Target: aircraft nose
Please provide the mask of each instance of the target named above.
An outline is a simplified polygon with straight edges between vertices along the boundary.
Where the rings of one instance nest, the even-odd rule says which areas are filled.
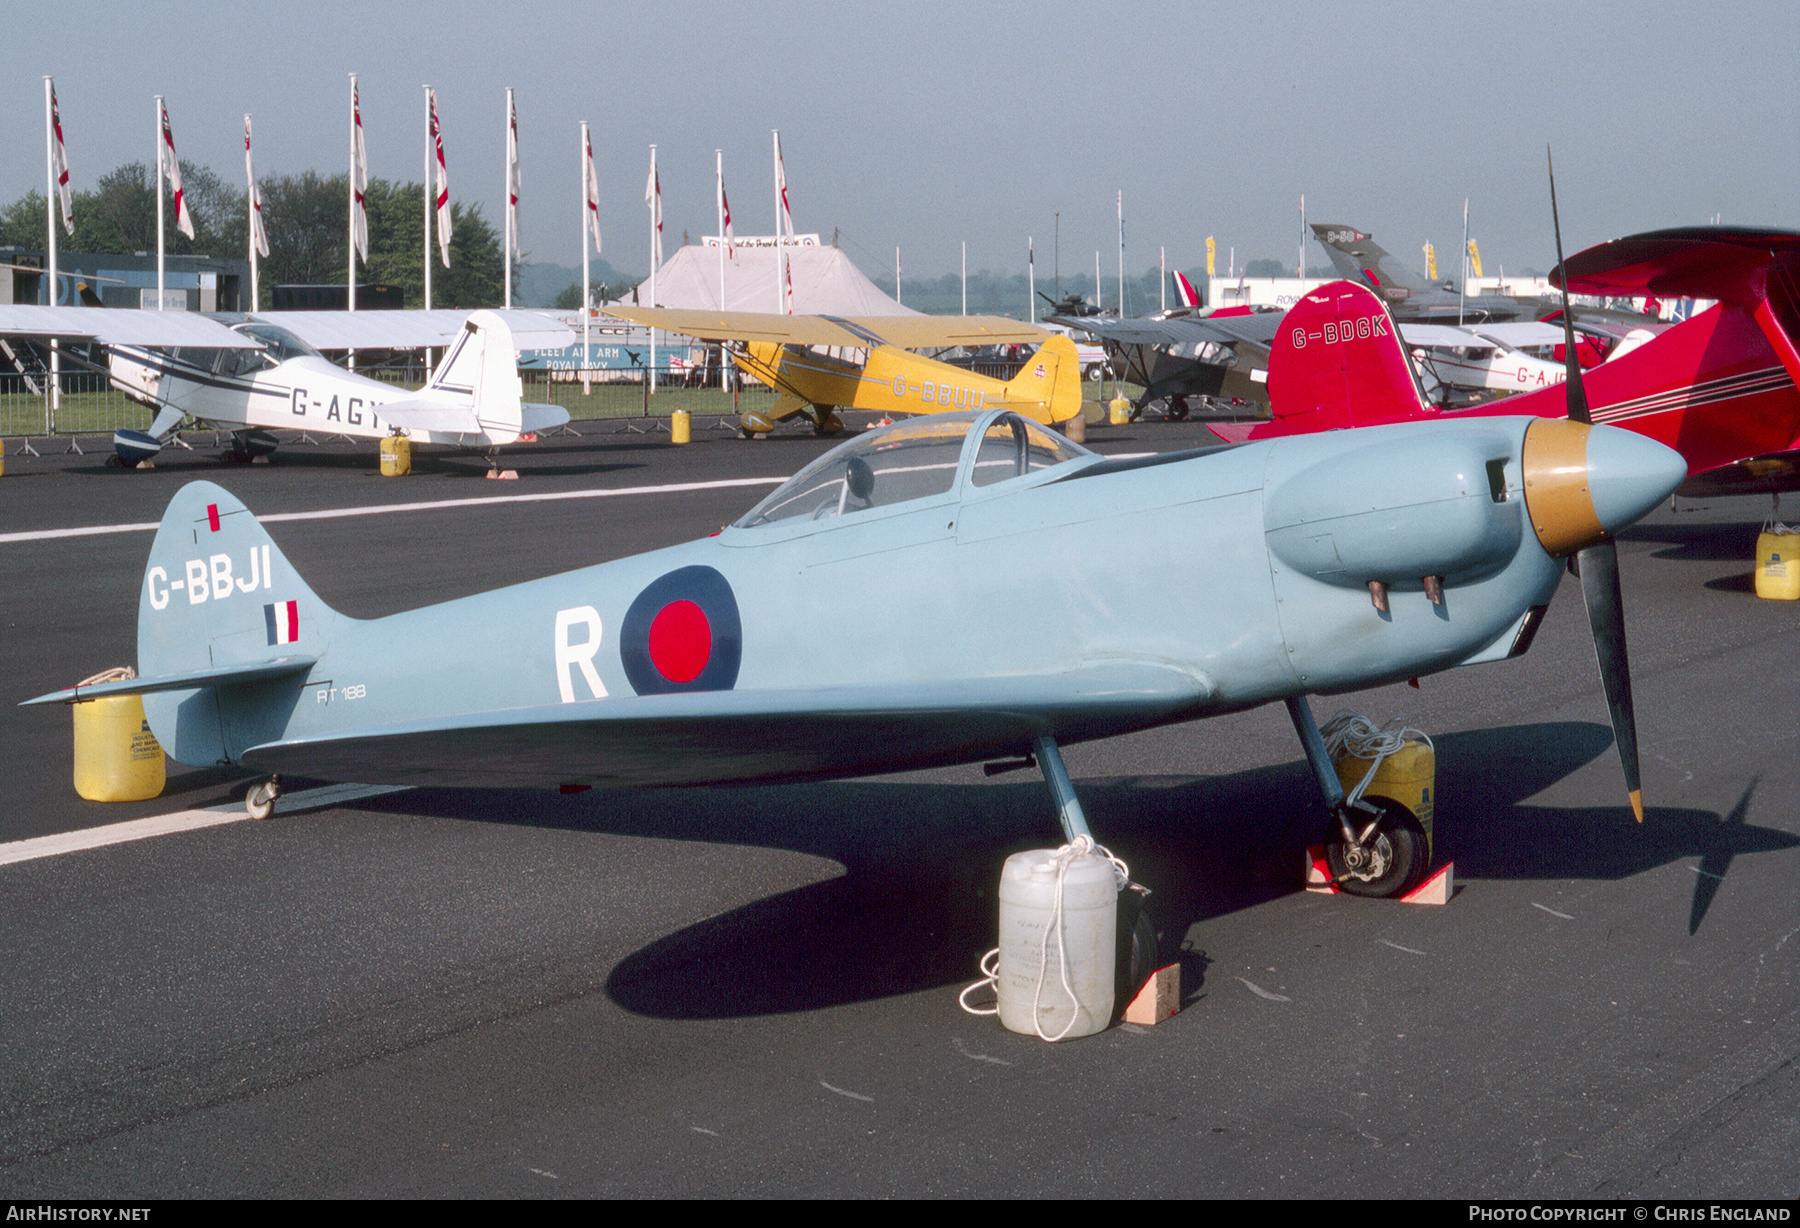
[[[1537,419],[1528,426],[1523,452],[1526,506],[1543,549],[1553,556],[1562,557],[1614,534],[1639,519],[1675,490],[1686,477],[1686,463],[1679,453],[1647,437],[1615,427],[1590,425],[1563,419]]]

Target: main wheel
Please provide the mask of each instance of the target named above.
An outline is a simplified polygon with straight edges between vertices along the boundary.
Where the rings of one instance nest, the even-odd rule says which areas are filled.
[[[1382,811],[1375,830],[1367,842],[1354,848],[1346,843],[1336,818],[1330,821],[1326,835],[1327,864],[1340,889],[1347,893],[1372,898],[1389,898],[1404,894],[1423,880],[1429,868],[1430,855],[1425,831],[1408,808],[1391,799],[1366,795],[1362,800]],[[1366,825],[1366,817],[1352,813],[1352,824]]]
[[[1159,945],[1156,930],[1139,892],[1128,888],[1119,893],[1117,939],[1115,954],[1114,1020],[1120,1017],[1158,968]]]

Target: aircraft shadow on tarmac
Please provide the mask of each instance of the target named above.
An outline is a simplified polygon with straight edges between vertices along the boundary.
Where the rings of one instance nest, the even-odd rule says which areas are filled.
[[[620,961],[606,981],[607,992],[623,1008],[651,1017],[687,1019],[747,1017],[817,1009],[972,981],[980,954],[994,944],[999,870],[1012,851],[1059,844],[1043,782],[1022,772],[1018,783],[984,786],[869,782],[583,794],[549,806],[541,794],[414,790],[363,803],[368,809],[663,838],[782,848],[837,861],[843,875],[759,900],[667,935]],[[1474,731],[1437,737],[1439,805],[1437,863],[1454,860],[1459,879],[1622,879],[1680,858],[1701,857],[1688,931],[1695,933],[1734,855],[1794,847],[1800,837],[1747,823],[1757,782],[1753,780],[1729,815],[1651,806],[1640,828],[1624,801],[1605,808],[1562,809],[1525,802],[1607,751],[1612,735],[1602,724],[1568,722]],[[1134,878],[1148,886],[1165,959],[1181,958],[1185,999],[1204,992],[1205,954],[1175,946],[1193,925],[1297,891],[1300,854],[1322,819],[1309,775],[1299,761],[1218,777],[1153,775],[1076,782],[1097,838],[1131,866]],[[1388,908],[1392,903],[1341,897],[1344,908]]]

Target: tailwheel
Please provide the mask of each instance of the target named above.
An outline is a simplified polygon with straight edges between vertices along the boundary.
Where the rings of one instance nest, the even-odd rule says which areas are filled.
[[[1355,843],[1347,839],[1341,822],[1334,815],[1327,824],[1326,853],[1329,870],[1340,889],[1349,894],[1374,898],[1390,898],[1404,894],[1425,878],[1430,862],[1429,844],[1423,828],[1408,808],[1386,797],[1366,796],[1361,799],[1362,806],[1372,807],[1379,813],[1371,814],[1360,806],[1350,808],[1348,822],[1359,838]]]
[[[245,798],[245,809],[250,819],[261,820],[268,819],[274,813],[276,799],[281,795],[281,784],[279,775],[273,775],[267,780],[251,788]]]

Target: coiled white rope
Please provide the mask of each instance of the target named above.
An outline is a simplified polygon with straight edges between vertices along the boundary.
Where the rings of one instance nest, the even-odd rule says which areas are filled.
[[[1358,802],[1374,779],[1382,763],[1386,758],[1403,749],[1408,740],[1415,738],[1435,750],[1430,738],[1422,731],[1408,727],[1389,729],[1384,726],[1379,727],[1362,715],[1342,709],[1319,729],[1328,755],[1334,760],[1346,755],[1371,761],[1369,768],[1358,784],[1346,796],[1346,805]]]
[[[1089,835],[1083,834],[1055,850],[1052,856],[1057,868],[1051,920],[1041,936],[1039,970],[1032,1011],[1034,1029],[1039,1038],[1052,1043],[1064,1038],[1075,1024],[1081,1004],[1069,982],[1069,972],[1066,948],[1061,939],[1065,880],[1070,866],[1079,858],[1090,854],[1105,859],[1112,867],[1116,892],[1130,883],[1129,866],[1103,847],[1096,844]],[[1046,1035],[1041,1022],[1042,994],[1048,968],[1048,943],[1052,932],[1058,936],[1059,978],[1064,993],[1072,1005],[1068,1021],[1055,1036]],[[959,1003],[966,1012],[975,1015],[993,1015],[999,1012],[998,1000],[992,1007],[981,1008],[970,1006],[968,996],[973,992],[987,986],[997,987],[1000,948],[996,947],[983,956],[979,966],[985,978],[966,987],[959,995]]]

